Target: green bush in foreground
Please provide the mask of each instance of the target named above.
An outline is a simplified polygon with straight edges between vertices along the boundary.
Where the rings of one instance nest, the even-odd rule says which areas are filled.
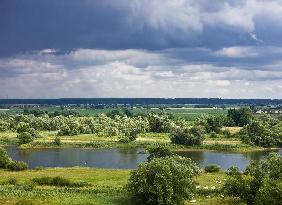
[[[132,171],[128,184],[128,190],[133,199],[135,204],[160,205],[175,205],[184,204],[184,200],[191,199],[196,189],[196,183],[194,177],[199,173],[199,169],[194,162],[190,159],[177,156],[172,157],[154,158],[153,160],[147,163],[141,164],[137,170]]]
[[[256,205],[281,205],[282,199],[282,180],[268,180],[270,179],[266,180],[265,181],[261,188],[260,188],[256,198]]]
[[[204,169],[205,171],[210,173],[219,172],[221,168],[217,165],[215,164],[209,164],[211,165],[207,165]]]
[[[270,154],[266,161],[261,162],[253,161],[246,169],[243,173],[239,172],[238,168],[234,167],[228,169],[228,178],[223,188],[225,194],[234,197],[238,197],[247,204],[250,205],[259,204],[263,205],[272,204],[281,204],[282,188],[281,190],[282,172],[282,157],[276,154]]]
[[[11,160],[6,151],[6,150],[0,147],[0,168],[6,168],[7,166],[11,161]]]
[[[26,163],[22,161],[12,161],[7,165],[7,169],[11,170],[12,171],[20,171],[27,170],[28,168],[28,167],[27,163]]]

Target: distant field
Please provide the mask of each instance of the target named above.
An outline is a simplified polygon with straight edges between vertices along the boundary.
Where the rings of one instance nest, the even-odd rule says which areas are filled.
[[[191,108],[187,107],[189,108],[168,108],[164,109],[154,108],[138,108],[128,109],[134,114],[139,114],[143,113],[144,114],[152,112],[158,113],[165,112],[163,113],[173,114],[177,116],[183,117],[188,120],[194,120],[201,115],[223,115],[227,114],[228,110],[229,109],[215,108]],[[78,112],[80,115],[87,116],[93,116],[98,115],[104,113],[106,114],[112,112],[113,110],[117,110],[122,113],[124,110],[124,108],[107,108],[103,109],[85,108],[86,109],[80,108],[76,108],[72,109],[64,109]],[[14,108],[15,109],[10,109],[0,110],[0,112],[5,112],[14,114],[19,113],[23,113],[24,109]],[[44,108],[44,107],[39,110],[51,112],[59,111],[63,110],[59,107],[48,107]]]

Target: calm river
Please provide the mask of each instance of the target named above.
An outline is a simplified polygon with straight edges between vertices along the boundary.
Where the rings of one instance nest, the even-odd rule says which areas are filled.
[[[136,169],[139,163],[146,162],[148,155],[144,153],[144,149],[140,148],[120,149],[116,148],[110,149],[94,149],[72,148],[59,148],[37,149],[26,149],[22,150],[15,147],[9,147],[6,149],[13,160],[19,160],[27,162],[30,168],[34,168],[38,166],[47,167],[64,167],[81,166],[102,168],[123,169]],[[209,164],[218,164],[221,168],[225,170],[231,166],[237,166],[242,170],[248,165],[251,160],[262,160],[270,153],[263,151],[240,153],[227,152],[209,151],[186,151],[184,152],[178,152],[179,155],[191,158],[193,160],[201,167],[203,167]],[[281,148],[278,152],[282,154]]]

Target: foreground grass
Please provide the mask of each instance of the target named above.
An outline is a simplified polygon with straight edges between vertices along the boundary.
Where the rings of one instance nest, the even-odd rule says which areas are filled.
[[[131,201],[124,188],[130,175],[130,170],[112,170],[104,169],[82,168],[77,167],[75,168],[57,168],[37,170],[31,170],[19,172],[13,172],[4,170],[0,170],[0,204],[15,204],[21,200],[29,200],[37,204],[48,204],[52,205],[63,204],[77,205],[80,204],[103,205],[135,205]],[[30,188],[28,185],[32,178],[45,176],[61,176],[66,178],[75,182],[86,182],[89,184],[87,187],[75,188],[44,186],[37,186]],[[212,186],[216,186],[216,190],[220,189],[224,181],[225,177],[224,173],[209,174],[203,173],[196,179],[199,184],[198,189],[210,189]],[[227,205],[233,205],[238,204],[238,200],[231,198],[223,198],[218,194],[212,194],[208,193],[195,196],[196,204]],[[9,179],[16,179],[18,185],[5,185],[5,182]],[[192,204],[191,202],[187,201],[186,204]]]

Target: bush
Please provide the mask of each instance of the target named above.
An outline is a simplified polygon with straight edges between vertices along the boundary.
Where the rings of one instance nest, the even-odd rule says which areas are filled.
[[[0,131],[3,132],[9,130],[9,126],[10,126],[8,122],[4,122],[6,121],[0,119]]]
[[[171,142],[175,144],[190,145],[188,146],[197,145],[201,145],[203,142],[204,132],[204,128],[201,126],[195,126],[191,128],[179,128],[172,132],[170,136]]]
[[[228,115],[227,115],[231,122],[233,122],[235,126],[244,126],[251,122],[252,117],[252,113],[251,109],[247,108],[241,108],[239,109],[232,109],[228,110]]]
[[[227,129],[223,129],[225,130],[221,130],[221,134],[226,138],[232,138],[233,136],[233,134]]]
[[[147,163],[141,164],[137,170],[132,171],[128,184],[128,190],[131,195],[133,200],[135,204],[162,205],[173,205],[184,204],[184,200],[191,198],[195,192],[196,188],[196,183],[193,178],[199,173],[199,169],[194,162],[190,159],[177,156],[172,157],[154,158],[153,160]]]
[[[244,173],[240,173],[238,169],[233,167],[228,169],[228,178],[223,188],[224,192],[229,196],[238,197],[242,200],[249,205],[252,205],[261,200],[263,205],[273,194],[273,200],[279,200],[279,194],[281,197],[281,184],[277,183],[276,187],[274,186],[272,190],[268,193],[266,193],[271,184],[275,183],[282,180],[281,174],[282,172],[282,167],[281,165],[282,161],[282,157],[276,154],[270,154],[267,159],[267,160],[262,162],[252,161],[250,165],[248,165]],[[265,204],[270,204],[269,202]]]
[[[275,205],[280,205],[282,201],[282,181],[280,180],[268,180],[270,179],[266,180],[265,181],[261,188],[260,188],[256,198],[256,205],[270,205],[268,204]]]
[[[0,168],[6,168],[7,166],[11,161],[11,160],[6,151],[6,150],[0,147]]]
[[[28,168],[28,167],[27,163],[26,163],[22,161],[12,161],[7,165],[7,169],[11,170],[12,171],[20,171],[27,170]]]
[[[171,156],[173,155],[168,146],[167,146],[163,144],[156,143],[156,144],[151,145],[147,147],[147,149],[150,155],[148,156],[148,160],[150,161],[155,158],[165,157],[167,156]]]
[[[212,132],[210,134],[210,138],[217,138],[218,135],[216,134],[218,133]]]
[[[33,141],[32,135],[28,132],[20,132],[17,136],[18,140],[19,138],[19,143],[20,145],[23,144],[29,143]]]
[[[125,136],[119,136],[118,138],[118,142],[123,143],[130,143],[131,141],[129,137]]]
[[[33,178],[32,181],[33,182],[39,185],[56,186],[65,187],[63,186],[70,187],[82,187],[87,185],[87,183],[81,182],[72,182],[68,179],[59,176],[57,177],[49,177]]]
[[[19,183],[17,179],[15,178],[11,178],[7,179],[7,180],[3,182],[3,184],[10,185],[18,185]]]
[[[275,131],[273,132],[270,127],[269,128],[266,124],[259,121],[252,121],[251,123],[243,127],[243,129],[239,131],[239,136],[244,143],[253,145],[265,147],[269,147],[278,145],[279,137],[280,136],[276,136],[276,132]]]
[[[219,172],[221,168],[217,165],[215,164],[209,164],[211,165],[207,165],[204,169],[205,171],[210,173]]]
[[[53,142],[55,144],[53,145],[59,146],[63,145],[62,144],[60,137],[56,136]]]

